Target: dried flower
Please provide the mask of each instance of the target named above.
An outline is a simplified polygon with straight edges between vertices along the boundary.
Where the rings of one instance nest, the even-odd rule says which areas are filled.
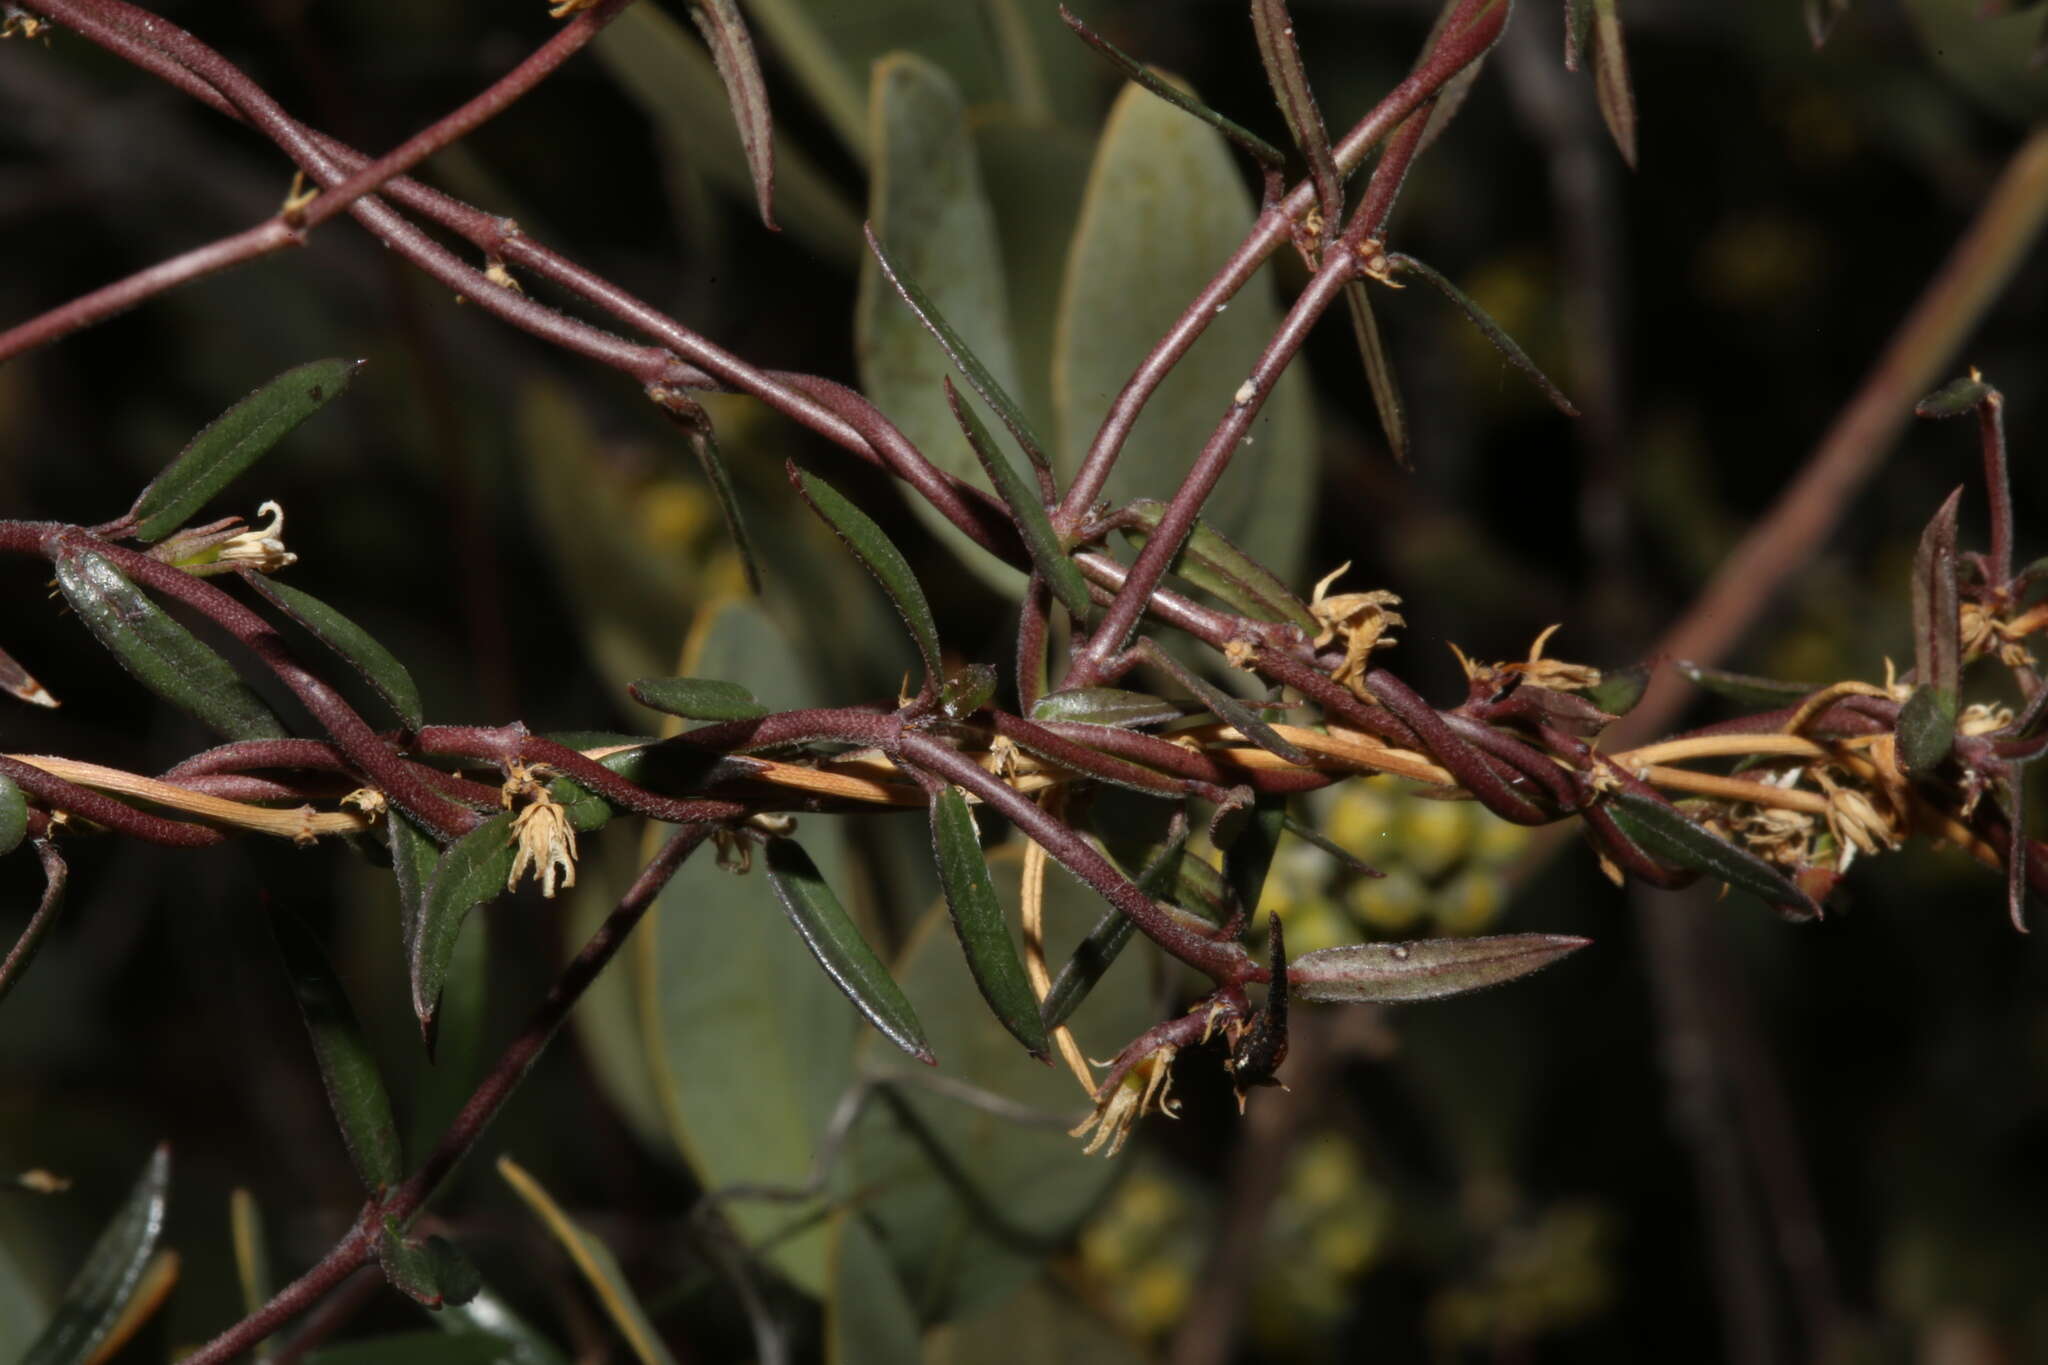
[[[565,808],[555,801],[542,783],[554,773],[541,765],[530,766],[515,760],[501,789],[501,802],[509,809],[518,798],[527,802],[515,818],[511,836],[516,845],[516,856],[505,885],[509,892],[530,871],[539,883],[544,897],[552,899],[558,887],[574,886],[577,851],[576,833]]]
[[[1137,1120],[1152,1108],[1169,1117],[1178,1117],[1178,1102],[1170,1097],[1172,1065],[1178,1049],[1165,1044],[1137,1061],[1103,1094],[1099,1092],[1094,1112],[1068,1134],[1079,1138],[1093,1130],[1094,1135],[1084,1149],[1084,1155],[1092,1155],[1108,1143],[1107,1157],[1116,1156]]]
[[[1312,642],[1318,649],[1342,639],[1346,656],[1332,674],[1333,680],[1347,687],[1364,701],[1376,701],[1362,683],[1373,649],[1398,642],[1386,635],[1386,631],[1406,625],[1404,617],[1389,609],[1402,601],[1397,594],[1382,590],[1329,596],[1329,587],[1352,567],[1348,561],[1316,584],[1308,609],[1323,628]]]

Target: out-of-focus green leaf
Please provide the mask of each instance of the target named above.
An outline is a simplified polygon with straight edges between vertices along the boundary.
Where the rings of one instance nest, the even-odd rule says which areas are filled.
[[[1052,1249],[1063,1245],[1116,1173],[1111,1164],[1085,1157],[1065,1131],[1081,1118],[1086,1103],[1069,1075],[1031,1059],[995,1018],[961,964],[944,905],[928,914],[896,966],[896,976],[919,1010],[947,1076],[1053,1121],[1027,1122],[1008,1112],[998,1113],[905,1082],[871,1102],[849,1151],[845,1188],[869,1192],[862,1207],[926,1322],[949,1320],[998,1301],[1027,1279]],[[1125,989],[1099,989],[1069,1021],[1086,1056],[1109,1056],[1153,1021],[1146,990],[1135,977]],[[1044,918],[1047,942],[1057,948],[1080,940],[1105,909],[1102,900],[1055,865],[1045,872]],[[996,850],[989,861],[1006,920],[1016,920],[1021,854],[1015,844]],[[880,1039],[864,1040],[863,1070],[909,1072]]]
[[[771,842],[766,852],[767,877],[800,936],[833,982],[883,1035],[909,1055],[930,1065],[936,1062],[913,1008],[883,963],[869,946],[810,858],[794,840],[780,839]]]
[[[2017,123],[2033,123],[2048,115],[2048,78],[2040,56],[2048,39],[2040,9],[2011,6],[2003,13],[1992,13],[1983,0],[1909,0],[1906,8],[1938,68],[1980,104]]]
[[[1049,1046],[1037,1002],[995,892],[972,813],[959,789],[948,786],[933,796],[931,807],[932,836],[936,860],[955,928],[973,978],[1001,1022],[1034,1056],[1044,1056]]]
[[[452,1339],[441,1331],[421,1330],[386,1335],[324,1348],[302,1357],[307,1365],[498,1365],[515,1358],[506,1354],[502,1344],[482,1336]]]
[[[405,666],[366,631],[333,608],[306,593],[259,573],[244,576],[250,586],[347,661],[392,708],[408,729],[417,729],[424,723],[423,706],[416,684]]]
[[[1909,777],[1930,776],[1948,757],[1954,746],[1959,699],[1954,692],[1923,682],[1915,688],[1899,711],[1896,725],[1897,753],[1901,768]]]
[[[231,1238],[238,1285],[245,1314],[254,1314],[272,1296],[273,1284],[267,1240],[264,1229],[261,1209],[252,1192],[239,1186],[230,1193],[229,1210]]]
[[[1595,707],[1609,715],[1618,717],[1627,714],[1640,701],[1646,690],[1651,676],[1651,668],[1646,662],[1622,668],[1603,671],[1601,682],[1586,690],[1584,695]]]
[[[1044,1362],[1058,1362],[1062,1365],[1143,1365],[1147,1357],[1050,1276],[1041,1276],[991,1309],[960,1321],[940,1324],[927,1334],[920,1365],[1040,1365]]]
[[[1051,984],[1041,1005],[1041,1016],[1048,1032],[1066,1023],[1111,966],[1135,932],[1135,923],[1120,911],[1110,908],[1074,951]],[[1177,882],[1187,835],[1184,828],[1146,867],[1135,883],[1147,896],[1159,897]]]
[[[1280,578],[1199,519],[1172,562],[1169,570],[1253,619],[1291,623],[1312,635],[1320,631],[1320,624]],[[1154,499],[1136,499],[1123,510],[1138,523],[1123,532],[1141,550],[1164,515],[1167,505]]]
[[[444,851],[425,890],[413,944],[410,978],[413,1009],[431,1050],[442,988],[462,925],[474,908],[503,894],[516,856],[512,832],[515,813],[506,811],[484,821]]]
[[[1774,906],[1795,906],[1816,917],[1821,909],[1812,898],[1756,855],[1709,832],[1676,809],[1635,791],[1615,791],[1606,806],[1617,827],[1647,853],[1673,866],[1707,873],[1738,889],[1747,891]]]
[[[747,720],[770,714],[745,687],[721,679],[678,678],[640,679],[628,688],[634,699],[655,710],[695,720],[718,721]]]
[[[1059,14],[1073,32],[1132,81],[1159,98],[1211,127],[1248,154],[1263,167],[1276,171],[1284,167],[1286,158],[1279,149],[1162,77],[1110,42],[1061,5]]]
[[[353,1168],[372,1196],[403,1178],[403,1156],[388,1093],[377,1064],[346,995],[319,943],[293,911],[279,908],[271,916],[271,925],[295,996],[308,1029],[319,1071]]]
[[[501,1156],[496,1164],[500,1174],[540,1220],[569,1255],[642,1365],[674,1365],[608,1246],[573,1222],[540,1184],[508,1156]]]
[[[855,318],[856,353],[863,390],[917,448],[945,472],[976,482],[977,462],[948,407],[941,383],[957,358],[977,387],[1003,394],[1030,447],[1041,445],[1007,395],[1016,391],[1018,366],[1009,328],[1003,266],[997,232],[960,93],[944,70],[907,54],[891,53],[873,70],[871,120],[876,153],[870,181],[869,242],[888,251],[886,260],[874,251],[862,264]],[[1019,581],[919,498],[912,498],[920,517],[963,561],[1000,583]],[[919,312],[940,319],[952,340],[937,346],[919,319]],[[890,283],[890,277],[926,286],[908,306]]]
[[[1223,873],[1239,905],[1248,913],[1258,905],[1283,833],[1289,824],[1285,796],[1263,795],[1258,797],[1250,809],[1232,813],[1223,829],[1218,830],[1218,840],[1223,852]]]
[[[417,1242],[409,1240],[394,1218],[385,1218],[379,1246],[379,1261],[391,1285],[427,1308],[437,1310],[448,1304],[462,1304],[473,1298],[481,1288],[481,1278],[472,1261],[452,1242],[436,1235]]]
[[[918,1360],[922,1333],[916,1310],[885,1249],[855,1209],[835,1216],[829,1292],[825,1304],[826,1359],[829,1365],[900,1365]]]
[[[1085,723],[1122,727],[1138,727],[1178,720],[1185,714],[1180,706],[1153,695],[1106,687],[1092,687],[1059,691],[1042,696],[1032,711],[1032,718],[1041,721]]]
[[[1522,934],[1472,938],[1423,940],[1411,943],[1360,943],[1314,951],[1298,957],[1288,966],[1288,983],[1295,998],[1308,1001],[1390,1003],[1442,998],[1496,985],[1531,973],[1588,944],[1591,940],[1563,935]]]
[[[1070,479],[1107,412],[1133,371],[1240,242],[1253,221],[1253,205],[1222,137],[1136,87],[1126,87],[1112,109],[1098,148],[1067,262],[1053,362],[1053,389],[1059,435],[1057,469]],[[1104,491],[1113,506],[1175,488],[1229,407],[1279,321],[1268,278],[1258,276],[1211,320],[1201,339],[1160,386],[1129,435]],[[1299,567],[1313,481],[1314,439],[1304,375],[1290,372],[1276,387],[1202,512],[1205,522],[1286,581]]]
[[[1592,0],[1594,10],[1591,34],[1594,77],[1597,103],[1615,144],[1629,167],[1634,170],[1638,162],[1636,109],[1616,0]]]
[[[87,549],[66,546],[55,556],[56,579],[65,597],[91,632],[137,680],[169,702],[186,710],[228,740],[286,738],[286,728],[222,657],[171,618],[128,580],[106,557]]]
[[[1086,580],[1068,555],[1052,525],[1040,489],[1027,483],[1007,458],[997,449],[984,425],[946,379],[945,384],[948,404],[976,457],[1011,512],[1033,564],[1055,596],[1076,619],[1086,619],[1094,609]]]
[[[163,1230],[171,1165],[168,1145],[157,1146],[127,1198],[100,1235],[65,1292],[55,1312],[21,1358],[20,1365],[76,1365],[91,1358],[95,1349],[107,1340],[143,1280]]]
[[[1704,690],[1750,707],[1780,708],[1796,704],[1820,689],[1820,684],[1785,681],[1734,673],[1682,660],[1673,660],[1673,666],[1682,676]]]
[[[630,6],[591,45],[608,71],[658,131],[672,158],[684,161],[725,192],[759,200],[751,154],[730,114],[724,83],[714,63],[673,17],[655,5]],[[790,237],[805,248],[851,266],[859,251],[860,219],[841,192],[804,151],[786,136],[772,137],[775,200]],[[734,127],[736,135],[729,139],[720,130]]]
[[[201,431],[175,460],[141,493],[130,514],[139,520],[136,537],[150,543],[170,534],[298,425],[346,389],[363,361],[329,359],[309,363],[283,373],[232,407]]]
[[[445,1305],[432,1319],[445,1335],[490,1343],[493,1353],[487,1358],[501,1365],[567,1365],[567,1358],[559,1348],[518,1315],[486,1285],[466,1303]]]
[[[928,679],[935,686],[944,674],[936,623],[922,588],[905,557],[873,519],[820,478],[790,466],[792,478],[808,503],[813,507],[882,586],[908,628],[924,662]]]
[[[1531,379],[1555,407],[1568,416],[1578,417],[1579,411],[1508,333],[1472,299],[1447,278],[1426,264],[1402,253],[1390,253],[1386,259],[1396,273],[1417,275],[1435,287],[1461,309],[1472,323],[1510,363]]]
[[[1373,401],[1391,452],[1397,464],[1404,468],[1412,468],[1412,457],[1404,403],[1391,357],[1386,348],[1363,281],[1355,279],[1345,286],[1343,294]]]
[[[632,984],[653,1096],[669,1137],[707,1191],[739,1186],[800,1187],[810,1178],[820,1138],[841,1095],[853,1081],[854,1040],[868,1031],[777,906],[769,880],[759,871],[737,878],[702,853],[684,864],[633,937]],[[681,659],[682,672],[735,679],[777,711],[815,705],[824,699],[787,637],[758,607],[735,601],[708,613],[692,632]],[[813,1295],[825,1292],[827,1233],[819,1214],[827,1200],[727,1201],[721,1210],[743,1238],[758,1245],[776,1270]],[[843,819],[803,819],[800,834],[822,877],[859,909],[862,883]]]
[[[18,785],[9,777],[0,774],[0,856],[13,852],[26,836],[28,811],[26,799]]]
[[[1962,488],[1956,488],[1928,524],[1917,546],[1912,579],[1912,609],[1915,645],[1915,682],[1934,686],[1953,697],[1959,688],[1961,665],[1960,609],[1957,576],[1957,520]]]
[[[948,718],[958,720],[970,716],[988,704],[994,695],[998,677],[993,667],[982,663],[971,663],[947,677],[941,689],[941,708]]]

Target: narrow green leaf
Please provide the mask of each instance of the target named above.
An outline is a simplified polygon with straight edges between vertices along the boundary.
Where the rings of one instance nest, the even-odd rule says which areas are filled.
[[[703,474],[713,490],[724,523],[752,593],[759,597],[762,586],[757,558],[729,472],[718,447],[715,428],[706,409],[682,389],[658,384],[649,384],[645,393],[683,432]]]
[[[1631,169],[1636,168],[1638,159],[1636,110],[1616,0],[1593,0],[1592,50],[1596,99],[1604,120],[1623,159]]]
[[[691,0],[691,17],[704,38],[725,87],[755,187],[758,210],[765,226],[777,229],[774,214],[775,167],[772,117],[767,92],[751,37],[735,0]]]
[[[994,667],[983,663],[971,663],[946,678],[941,690],[941,707],[947,718],[959,720],[970,716],[988,704],[994,694],[998,679]]]
[[[1910,777],[1928,777],[1946,761],[1954,746],[1959,701],[1955,692],[1927,683],[1918,684],[1899,711],[1895,728],[1898,758],[1902,769]]]
[[[482,1287],[481,1277],[473,1263],[454,1243],[440,1236],[430,1236],[422,1241],[409,1240],[395,1218],[385,1217],[379,1244],[379,1260],[390,1285],[431,1310],[471,1301]]]
[[[904,556],[873,520],[821,478],[804,472],[790,462],[788,472],[801,495],[828,524],[881,585],[909,629],[923,659],[929,684],[936,686],[943,674],[937,626],[923,591]]]
[[[753,719],[770,714],[769,709],[758,702],[747,688],[735,683],[713,679],[683,678],[650,679],[633,682],[628,689],[635,700],[652,709],[691,719],[709,721],[731,721]]]
[[[611,805],[579,783],[567,778],[557,778],[549,783],[547,789],[550,798],[562,808],[572,828],[579,834],[603,828],[612,819],[613,811]]]
[[[1032,718],[1040,721],[1081,723],[1133,728],[1179,720],[1185,713],[1180,706],[1153,695],[1107,687],[1092,687],[1059,691],[1042,696],[1032,710]]]
[[[1330,1003],[1397,1003],[1441,998],[1470,992],[1528,975],[1585,946],[1590,940],[1565,935],[1524,934],[1472,938],[1424,940],[1410,943],[1362,943],[1323,949],[1302,955],[1289,963],[1288,978],[1291,994],[1299,1000]]]
[[[1340,225],[1343,210],[1342,181],[1333,158],[1326,128],[1307,76],[1295,36],[1295,25],[1284,0],[1252,0],[1251,13],[1256,41],[1265,71],[1291,136],[1307,160],[1324,221],[1325,242],[1332,240]]]
[[[375,1196],[404,1177],[403,1157],[389,1096],[374,1057],[346,995],[318,941],[293,911],[278,908],[271,916],[271,926],[311,1041],[322,1081],[354,1169],[368,1192]]]
[[[1816,917],[1820,912],[1819,904],[1762,858],[1709,832],[1676,809],[1641,793],[1624,790],[1615,792],[1607,803],[1608,812],[1620,830],[1652,857],[1677,867],[1703,872],[1754,895],[1774,906],[1795,906]]]
[[[309,594],[259,573],[246,574],[243,581],[348,662],[392,709],[409,730],[416,730],[424,723],[423,707],[418,689],[408,670],[394,655],[353,621]]]
[[[427,888],[440,858],[440,847],[404,815],[392,809],[385,822],[387,843],[400,907],[401,943],[406,956],[408,975]]]
[[[425,890],[414,937],[410,971],[412,1004],[428,1046],[432,1049],[440,994],[462,925],[473,909],[503,894],[516,856],[511,829],[516,815],[508,810],[486,820],[445,849]]]
[[[1283,825],[1287,832],[1334,858],[1342,866],[1357,874],[1372,878],[1380,878],[1384,874],[1350,850],[1330,839],[1311,826],[1283,814]],[[1248,903],[1247,909],[1256,908],[1256,901]]]
[[[1578,72],[1589,33],[1592,13],[1591,0],[1566,0],[1565,28],[1565,57],[1564,64],[1567,71]]]
[[[19,786],[10,778],[0,773],[0,857],[13,852],[26,836],[28,811],[26,799]]]
[[[1704,690],[1750,707],[1780,708],[1796,704],[1820,689],[1820,684],[1778,680],[1730,672],[1682,660],[1673,660],[1673,666],[1682,676]]]
[[[1041,1017],[1048,1033],[1064,1024],[1087,997],[1127,945],[1137,926],[1123,912],[1110,908],[1076,948],[1050,986],[1041,1005]],[[1138,890],[1157,899],[1179,879],[1188,832],[1183,828],[1147,865],[1136,880]]]
[[[1279,149],[1170,82],[1101,36],[1062,5],[1060,9],[1061,18],[1077,36],[1109,61],[1129,79],[1160,99],[1206,124],[1251,156],[1263,167],[1277,171],[1285,167],[1285,156]]]
[[[1086,619],[1094,609],[1087,582],[1062,545],[1045,508],[1041,489],[1028,485],[1007,458],[996,449],[984,425],[969,405],[961,401],[949,378],[943,381],[948,405],[977,458],[1012,515],[1032,561],[1055,596],[1077,620]]]
[[[915,1012],[881,959],[874,953],[807,853],[794,840],[778,839],[769,842],[765,858],[769,882],[802,939],[833,982],[880,1033],[909,1055],[928,1064],[937,1064]]]
[[[1403,399],[1391,357],[1386,348],[1363,281],[1354,279],[1344,287],[1343,294],[1375,407],[1392,454],[1402,468],[1413,468],[1412,455]]]
[[[170,703],[183,708],[228,740],[287,738],[286,728],[226,660],[171,618],[135,586],[104,556],[91,550],[66,546],[55,557],[56,578],[65,597],[91,632],[136,679]]]
[[[673,1365],[673,1361],[626,1280],[614,1256],[602,1242],[572,1221],[539,1183],[508,1156],[501,1156],[496,1164],[501,1175],[566,1250],[642,1365]]]
[[[1034,467],[1050,480],[1051,470],[1045,445],[1016,401],[940,312],[933,301],[885,247],[872,226],[867,227],[865,237],[884,276],[935,339],[964,378],[1001,419]]]
[[[1974,373],[1953,381],[1939,390],[1919,400],[1914,407],[1915,415],[1927,419],[1943,419],[1969,414],[1994,391],[1991,386]]]
[[[143,1278],[163,1231],[171,1163],[168,1144],[157,1146],[121,1208],[103,1230],[64,1295],[52,1317],[21,1358],[20,1365],[71,1365],[90,1360],[115,1326]]]
[[[1199,518],[1168,570],[1254,619],[1294,624],[1313,635],[1322,627],[1280,578]],[[1122,528],[1125,535],[1140,550],[1164,516],[1166,504],[1152,499],[1138,499],[1126,505],[1122,514],[1136,523]]]
[[[1912,609],[1915,645],[1915,683],[1930,684],[1953,695],[1960,688],[1961,646],[1956,546],[1958,509],[1963,488],[1955,489],[1927,525],[1917,547],[1912,579]]]
[[[1398,273],[1417,275],[1433,285],[1463,311],[1468,318],[1508,361],[1531,379],[1556,408],[1568,416],[1577,417],[1580,412],[1503,328],[1474,301],[1447,278],[1424,263],[1402,253],[1389,253],[1387,259],[1391,268]]]
[[[362,361],[336,359],[316,361],[285,372],[235,405],[200,432],[173,463],[143,490],[129,514],[140,520],[135,535],[144,542],[155,542],[179,528],[200,508],[301,423],[347,389]]]
[[[1648,663],[1639,663],[1625,668],[1603,671],[1601,682],[1585,691],[1584,696],[1597,708],[1608,715],[1617,717],[1627,714],[1641,699],[1647,689],[1652,670]]]
[[[930,808],[933,844],[946,900],[973,979],[997,1018],[1034,1056],[1043,1057],[1049,1045],[1036,1000],[993,886],[972,813],[959,789],[948,786],[934,795]]]
[[[1139,648],[1147,660],[1164,669],[1192,691],[1206,708],[1237,730],[1250,742],[1298,766],[1307,767],[1313,762],[1307,754],[1280,736],[1245,704],[1209,684],[1148,638],[1140,641]]]

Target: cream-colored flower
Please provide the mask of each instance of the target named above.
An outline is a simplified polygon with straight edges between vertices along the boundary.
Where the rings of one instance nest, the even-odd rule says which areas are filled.
[[[1165,1045],[1135,1063],[1107,1095],[1098,1095],[1095,1111],[1068,1134],[1076,1138],[1095,1133],[1084,1149],[1084,1155],[1093,1155],[1107,1143],[1106,1157],[1116,1156],[1137,1120],[1154,1107],[1167,1117],[1178,1117],[1178,1102],[1171,1098],[1171,1068],[1178,1049]]]
[[[526,801],[514,820],[511,837],[516,845],[516,855],[505,884],[509,892],[525,874],[532,872],[545,898],[553,899],[558,887],[574,886],[577,851],[576,833],[565,808],[556,803],[543,784],[555,774],[543,765],[529,765],[516,761],[511,764],[501,788],[501,802],[509,809],[519,800]]]
[[[2036,661],[2021,641],[2046,622],[2039,611],[2031,611],[2012,621],[2005,620],[1983,603],[1967,600],[1960,605],[1961,646],[1964,663],[1995,652],[2001,663],[2010,668],[2032,667]]]
[[[1351,568],[1349,561],[1316,583],[1308,609],[1323,628],[1312,642],[1318,649],[1342,639],[1346,655],[1332,675],[1334,681],[1346,686],[1363,700],[1376,701],[1362,683],[1372,651],[1379,646],[1398,643],[1386,633],[1407,623],[1400,614],[1389,609],[1400,604],[1400,596],[1385,590],[1329,595],[1330,586]]]
[[[250,528],[232,536],[218,546],[216,563],[229,567],[248,567],[267,574],[296,563],[298,556],[286,549],[283,540],[285,517],[281,504],[267,500],[258,507],[258,517],[271,517],[269,524]]]
[[[339,805],[346,807],[351,807],[362,813],[367,823],[373,824],[388,811],[388,799],[381,791],[370,787],[363,787],[354,790],[340,798]]]

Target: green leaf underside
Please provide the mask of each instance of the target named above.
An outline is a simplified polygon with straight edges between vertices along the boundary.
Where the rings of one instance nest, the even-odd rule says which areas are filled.
[[[1152,695],[1108,687],[1093,687],[1060,691],[1044,695],[1032,709],[1032,718],[1041,721],[1081,723],[1130,728],[1165,723],[1181,719],[1185,712],[1181,706]]]
[[[1255,619],[1294,624],[1313,636],[1322,628],[1308,609],[1279,578],[1243,552],[1213,528],[1198,520],[1168,570]],[[1164,515],[1167,504],[1151,499],[1136,499],[1123,510],[1141,524],[1124,528],[1124,534],[1141,550]]]
[[[242,681],[228,661],[176,622],[123,575],[106,557],[92,550],[66,547],[56,555],[55,566],[59,588],[85,625],[129,673],[160,697],[188,712],[228,740],[281,739],[289,732],[259,696]]]
[[[390,1285],[431,1310],[471,1301],[482,1287],[481,1278],[473,1263],[453,1242],[435,1235],[417,1243],[410,1241],[393,1218],[385,1218],[379,1245],[379,1259]]]
[[[602,1241],[570,1219],[548,1192],[509,1156],[501,1156],[497,1164],[499,1172],[572,1259],[611,1320],[643,1365],[673,1365],[673,1361],[628,1283],[614,1255]]]
[[[776,839],[766,849],[767,874],[775,893],[803,940],[831,980],[882,1035],[915,1059],[930,1064],[937,1063],[916,1013],[882,960],[874,953],[807,853],[794,840]]]
[[[10,778],[0,774],[0,857],[13,852],[26,837],[28,812],[26,798],[17,784]]]
[[[368,1192],[375,1194],[403,1178],[403,1157],[388,1092],[354,1011],[322,948],[304,923],[290,909],[276,909],[271,916],[271,926],[311,1041],[321,1078],[354,1169]]]
[[[679,678],[643,679],[630,684],[629,691],[636,701],[654,710],[691,719],[709,721],[732,721],[752,719],[770,714],[769,709],[758,702],[747,688],[736,683],[713,679]]]
[[[1899,711],[1896,724],[1897,752],[1901,766],[1910,777],[1930,776],[1948,757],[1954,746],[1959,701],[1955,692],[1923,682],[1915,688]]]
[[[1011,462],[995,446],[985,426],[967,403],[961,401],[949,381],[944,381],[948,404],[976,457],[1011,513],[1034,565],[1056,597],[1076,619],[1086,619],[1094,608],[1086,581],[1062,545],[1043,504],[1041,490],[1027,483]]]
[[[161,1237],[167,1207],[170,1161],[168,1145],[157,1146],[124,1203],[101,1233],[66,1290],[53,1316],[20,1359],[20,1365],[71,1365],[93,1358],[94,1351],[106,1338],[139,1285]]]
[[[328,358],[288,370],[240,401],[200,432],[184,450],[141,494],[131,513],[140,520],[135,535],[144,542],[158,541],[180,527],[199,509],[300,424],[346,389],[362,362]]]
[[[942,660],[936,624],[927,599],[906,558],[874,520],[820,478],[790,466],[802,494],[881,585],[909,629],[925,666],[928,680],[935,686],[942,676]]]
[[[471,910],[502,895],[516,855],[511,832],[515,814],[507,810],[486,820],[445,849],[425,890],[411,957],[412,1004],[425,1034],[431,1039],[435,1015],[457,938]]]
[[[306,593],[261,574],[249,574],[244,581],[349,663],[392,709],[408,729],[416,730],[424,723],[423,705],[415,682],[403,664],[365,630],[333,608]]]
[[[1295,999],[1327,1003],[1395,1003],[1443,998],[1492,986],[1532,973],[1589,943],[1587,939],[1559,935],[1523,934],[1473,938],[1424,940],[1410,943],[1362,943],[1323,949],[1301,955],[1289,965],[1288,984]]]
[[[993,885],[972,814],[961,791],[949,786],[937,793],[931,803],[932,838],[942,886],[971,975],[998,1019],[1034,1056],[1043,1056],[1049,1047],[1039,1008]]]
[[[1135,922],[1122,912],[1111,907],[1077,947],[1050,986],[1040,1009],[1048,1033],[1066,1023],[1115,961],[1135,932]],[[1157,897],[1177,881],[1187,838],[1184,830],[1148,864],[1135,883],[1146,896]]]
[[[1774,906],[1796,906],[1815,916],[1820,912],[1814,900],[1756,855],[1708,832],[1679,811],[1636,791],[1615,791],[1607,804],[1608,812],[1625,835],[1660,862],[1709,874]]]

